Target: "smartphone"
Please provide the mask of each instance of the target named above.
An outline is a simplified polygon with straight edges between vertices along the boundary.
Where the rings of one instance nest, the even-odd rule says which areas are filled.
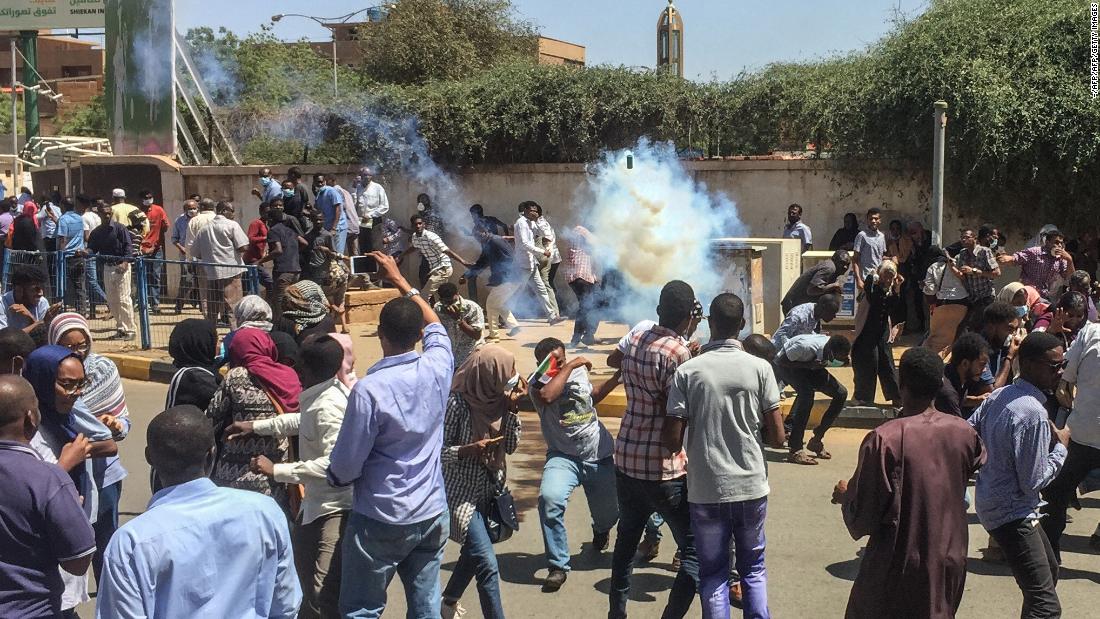
[[[378,272],[378,265],[376,259],[371,256],[351,256],[351,273],[354,275],[373,274]]]

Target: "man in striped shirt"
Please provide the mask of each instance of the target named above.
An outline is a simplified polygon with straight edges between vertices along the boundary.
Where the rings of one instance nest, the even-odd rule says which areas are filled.
[[[430,300],[435,294],[443,283],[447,282],[453,273],[451,258],[468,268],[472,265],[450,249],[437,234],[425,228],[425,218],[420,215],[415,215],[410,218],[414,231],[410,240],[410,247],[403,252],[398,260],[399,265],[405,256],[415,250],[419,252],[429,265],[428,279],[424,289],[421,293],[425,300]]]

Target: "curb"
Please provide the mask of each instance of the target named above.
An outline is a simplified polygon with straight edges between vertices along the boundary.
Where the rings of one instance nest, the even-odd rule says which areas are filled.
[[[108,352],[101,355],[110,359],[115,363],[122,378],[168,384],[177,369],[170,362],[141,356],[122,353],[114,353]]]

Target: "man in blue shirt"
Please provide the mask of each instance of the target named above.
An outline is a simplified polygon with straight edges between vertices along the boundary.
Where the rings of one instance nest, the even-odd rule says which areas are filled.
[[[462,279],[466,280],[468,287],[468,297],[474,301],[478,300],[477,289],[477,279],[480,273],[487,268],[491,269],[491,274],[487,286],[492,287],[501,285],[506,279],[510,278],[512,265],[514,261],[512,244],[491,231],[489,227],[475,225],[474,235],[481,245],[481,254],[475,263],[463,274]]]
[[[97,602],[97,618],[153,617],[168,619],[202,617],[269,618],[296,617],[302,597],[294,566],[286,515],[274,500],[260,493],[216,486],[208,478],[215,459],[214,431],[203,412],[191,405],[173,407],[157,415],[148,425],[146,457],[164,487],[153,496],[146,511],[118,529],[106,549]]]
[[[325,215],[324,227],[335,233],[333,239],[334,251],[340,254],[345,253],[346,232],[348,228],[348,222],[343,209],[344,195],[336,186],[337,178],[331,174],[324,177],[326,183],[318,189],[314,205]]]
[[[10,326],[21,329],[28,334],[49,321],[61,308],[60,302],[52,306],[43,294],[48,277],[40,266],[23,264],[14,266],[11,278],[10,290],[4,293],[0,298],[0,329]]]
[[[82,207],[77,207],[71,198],[63,198],[61,202],[62,214],[57,223],[58,250],[62,252],[65,268],[65,299],[77,313],[84,315],[86,311],[86,289],[84,285],[85,271],[85,245]]]
[[[340,608],[343,616],[380,617],[385,608],[386,590],[396,571],[406,590],[409,617],[439,617],[441,610],[439,575],[444,545],[449,534],[449,520],[441,467],[444,413],[454,368],[450,340],[434,311],[401,274],[393,258],[380,252],[373,252],[380,276],[394,285],[403,297],[389,301],[380,312],[378,332],[384,356],[354,387],[336,444],[332,450],[328,472],[329,482],[337,486],[353,484],[353,506],[344,537]],[[418,340],[422,342],[423,354],[415,352]]]
[[[1053,391],[1060,380],[1064,359],[1063,343],[1060,338],[1045,332],[1033,332],[1019,346],[1020,377],[1012,384],[994,391],[968,420],[986,445],[988,460],[978,473],[976,484],[976,509],[980,522],[1002,549],[1024,597],[1022,617],[1058,617],[1062,611],[1056,591],[1059,563],[1043,528],[1039,525],[1040,491],[1055,479],[1065,460],[1070,436],[1069,428],[1058,430],[1049,419],[1044,404],[1046,398],[1043,393]]]

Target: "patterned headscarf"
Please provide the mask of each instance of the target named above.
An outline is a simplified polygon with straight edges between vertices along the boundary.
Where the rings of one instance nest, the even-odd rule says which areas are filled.
[[[242,298],[234,308],[234,312],[237,328],[251,327],[270,332],[272,328],[272,310],[269,304],[262,298],[256,295],[249,295]]]
[[[283,300],[283,316],[288,319],[294,321],[300,329],[308,328],[321,322],[329,314],[329,304],[321,286],[310,280],[301,280],[286,289]]]
[[[83,393],[81,400],[94,415],[108,414],[116,417],[127,412],[125,393],[117,367],[113,361],[91,351],[92,339],[88,323],[84,317],[77,313],[68,312],[57,315],[50,325],[48,333],[48,342],[53,345],[59,344],[59,340],[67,333],[74,330],[82,332],[88,343],[88,350],[82,359],[88,384]]]

